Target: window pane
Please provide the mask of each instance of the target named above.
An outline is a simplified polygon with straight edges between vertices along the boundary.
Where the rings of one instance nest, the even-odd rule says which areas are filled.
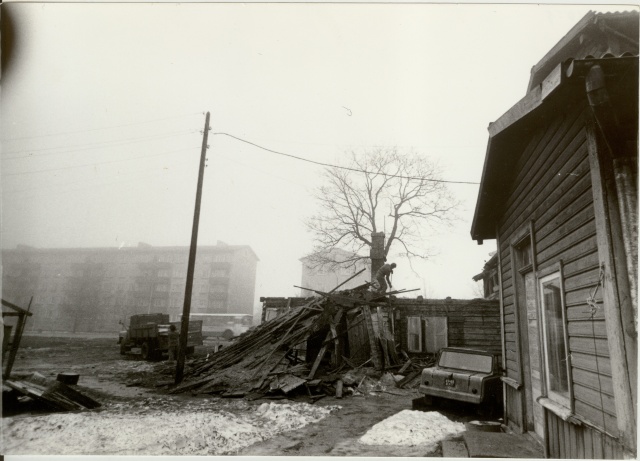
[[[568,398],[569,394],[568,372],[563,318],[560,279],[557,278],[552,280],[542,283],[542,290],[545,336],[545,346],[547,358],[547,380],[548,390]]]
[[[421,321],[420,317],[407,317],[407,346],[410,352],[422,352],[422,340]]]
[[[475,354],[457,351],[443,350],[438,364],[441,367],[454,368],[462,370],[478,372],[489,373],[492,371],[493,364],[493,360],[492,356],[486,355]]]

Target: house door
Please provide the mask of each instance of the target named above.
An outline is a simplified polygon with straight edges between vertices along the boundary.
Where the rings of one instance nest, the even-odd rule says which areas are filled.
[[[515,245],[513,254],[517,271],[514,273],[517,297],[516,309],[518,314],[520,355],[522,372],[524,424],[523,431],[534,432],[540,439],[544,441],[544,412],[542,406],[536,401],[541,394],[542,384],[539,335],[538,312],[536,293],[536,280],[532,259],[531,237],[527,236]]]
[[[528,350],[529,358],[529,373],[531,385],[527,398],[531,400],[527,406],[531,413],[531,417],[535,433],[542,439],[544,439],[544,412],[542,407],[537,401],[542,392],[541,384],[542,382],[540,356],[539,329],[538,322],[538,310],[536,298],[536,279],[532,270],[524,275],[526,303],[527,331]]]

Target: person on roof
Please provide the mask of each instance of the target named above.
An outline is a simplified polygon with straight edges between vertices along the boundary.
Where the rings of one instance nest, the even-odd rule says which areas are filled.
[[[393,270],[396,266],[395,262],[390,264],[384,264],[376,273],[375,277],[378,287],[377,292],[381,294],[386,293],[387,287],[387,283],[390,288],[393,288],[390,280],[390,276],[393,272]]]

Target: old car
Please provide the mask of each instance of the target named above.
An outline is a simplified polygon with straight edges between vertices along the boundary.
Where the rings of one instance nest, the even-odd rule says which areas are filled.
[[[497,413],[502,405],[502,384],[500,378],[502,372],[498,356],[490,352],[467,348],[446,347],[439,351],[435,367],[425,368],[422,372],[419,390],[428,402],[440,398],[470,403],[478,405],[482,413]]]

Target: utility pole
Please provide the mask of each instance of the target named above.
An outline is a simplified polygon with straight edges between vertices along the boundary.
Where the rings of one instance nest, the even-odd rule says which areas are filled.
[[[183,309],[179,339],[179,344],[175,378],[175,384],[182,383],[187,344],[193,281],[196,255],[198,230],[203,180],[206,156],[209,129],[210,113],[207,111],[205,122],[197,186],[190,250],[189,255]]]

